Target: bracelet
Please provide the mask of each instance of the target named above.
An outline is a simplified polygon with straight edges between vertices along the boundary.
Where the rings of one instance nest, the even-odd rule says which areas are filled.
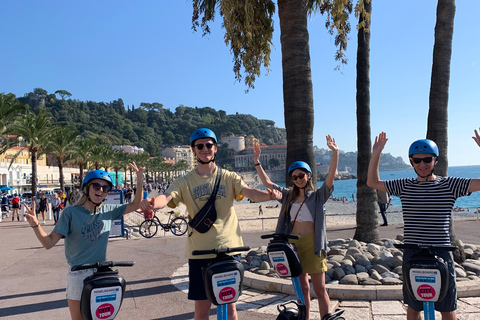
[[[38,222],[36,226],[30,226],[34,229],[39,227],[39,226]]]
[[[258,164],[254,164],[254,166],[260,166],[262,164],[260,163],[256,163]]]

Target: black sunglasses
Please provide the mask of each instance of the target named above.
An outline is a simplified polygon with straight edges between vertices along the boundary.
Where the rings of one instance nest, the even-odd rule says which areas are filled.
[[[305,173],[299,173],[298,176],[293,176],[292,174],[291,179],[292,181],[296,181],[298,179],[303,179],[305,177]]]
[[[422,161],[427,164],[432,162],[435,157],[433,156],[429,156],[431,157],[419,158],[411,158],[413,162],[413,163],[418,164],[420,164]]]
[[[99,191],[101,188],[104,193],[105,191],[105,193],[110,191],[111,189],[110,185],[102,185],[98,183],[91,183],[92,188],[93,186],[94,191]]]
[[[209,150],[211,150],[214,145],[215,144],[207,143],[205,144],[196,144],[195,147],[197,147],[198,150],[202,150],[204,147],[204,146]]]

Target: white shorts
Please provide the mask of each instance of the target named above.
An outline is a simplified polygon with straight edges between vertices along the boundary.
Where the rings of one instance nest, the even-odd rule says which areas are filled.
[[[97,269],[88,269],[76,271],[70,271],[70,268],[67,275],[66,298],[70,300],[81,300],[81,296],[84,285],[83,280],[87,277],[93,274]]]

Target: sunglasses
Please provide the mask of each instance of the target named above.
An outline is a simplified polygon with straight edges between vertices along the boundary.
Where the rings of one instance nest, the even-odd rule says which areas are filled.
[[[202,150],[204,147],[204,146],[209,150],[211,150],[214,145],[215,144],[207,143],[205,144],[196,144],[195,147],[197,147],[198,150]]]
[[[291,179],[292,181],[296,181],[298,179],[302,179],[304,178],[306,174],[304,173],[299,173],[298,176],[293,176],[292,174]]]
[[[432,157],[418,158],[411,158],[413,162],[414,163],[416,164],[420,164],[422,161],[427,164],[432,162],[435,157],[431,156]]]
[[[110,185],[102,185],[98,183],[91,183],[92,188],[93,186],[94,191],[99,191],[101,188],[104,193],[105,191],[105,193],[110,191],[111,189]]]

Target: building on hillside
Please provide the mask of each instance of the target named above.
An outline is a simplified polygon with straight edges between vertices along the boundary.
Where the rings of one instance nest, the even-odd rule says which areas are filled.
[[[219,140],[218,145],[227,144],[229,149],[233,149],[236,152],[240,151],[245,149],[245,137],[243,136],[231,136],[227,137],[223,137]]]
[[[259,144],[259,139],[258,139],[253,136],[246,136],[245,139],[245,148],[253,147],[255,144]]]
[[[265,143],[260,145],[261,150],[260,161],[265,169],[271,169],[270,160],[274,159],[278,160],[278,169],[285,168],[286,156],[286,145],[277,145],[267,146]],[[235,154],[235,169],[240,171],[246,169],[250,168],[254,166],[253,159],[253,147],[249,147]]]
[[[134,146],[126,145],[116,145],[111,148],[114,150],[122,150],[126,153],[135,154],[143,153],[145,149]]]
[[[163,149],[161,153],[161,156],[167,159],[173,159],[174,163],[172,164],[175,164],[182,160],[185,160],[189,167],[189,171],[195,167],[195,161],[193,153],[190,146],[186,145],[182,146],[175,146]]]

